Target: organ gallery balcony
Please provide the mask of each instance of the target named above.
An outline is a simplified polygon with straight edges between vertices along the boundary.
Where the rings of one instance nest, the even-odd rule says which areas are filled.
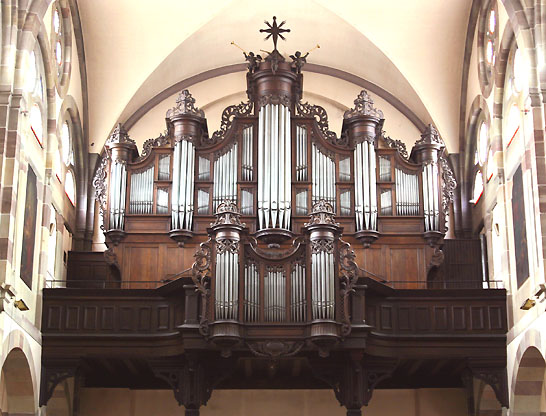
[[[94,180],[107,249],[104,253],[70,252],[67,279],[43,291],[43,358],[45,377],[40,403],[46,403],[59,380],[77,374],[90,386],[171,388],[187,414],[195,415],[215,388],[333,388],[340,403],[354,416],[368,403],[375,388],[466,387],[474,376],[492,385],[501,403],[506,404],[506,294],[500,282],[488,282],[479,240],[445,239],[456,182],[442,138],[431,124],[424,130],[409,153],[401,141],[391,139],[383,130],[384,116],[364,90],[345,113],[340,136],[330,130],[325,109],[302,101],[304,56],[297,52],[289,63],[276,48],[265,58],[246,53],[248,102],[225,108],[219,130],[209,135],[206,117],[188,90],[183,90],[166,116],[167,132],[145,142],[142,152],[120,124],[108,140]]]

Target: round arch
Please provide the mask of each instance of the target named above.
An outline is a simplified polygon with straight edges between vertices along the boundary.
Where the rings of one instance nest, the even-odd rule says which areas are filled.
[[[2,367],[2,379],[1,386],[3,399],[1,404],[3,415],[35,415],[35,397],[30,367],[29,363],[23,351],[19,348],[13,348],[6,358]]]

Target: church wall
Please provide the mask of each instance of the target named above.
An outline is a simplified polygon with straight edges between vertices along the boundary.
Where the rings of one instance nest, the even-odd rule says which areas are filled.
[[[339,406],[332,390],[215,390],[206,406],[201,408],[201,416],[276,416],[281,414],[285,416],[344,416],[346,412],[345,408]],[[466,401],[463,389],[418,389],[416,390],[376,390],[368,407],[363,408],[363,414],[370,416],[386,415],[393,416],[466,416]],[[171,391],[163,390],[152,391],[146,390],[83,388],[80,392],[80,416],[142,416],[156,414],[183,415],[183,408],[179,407]]]

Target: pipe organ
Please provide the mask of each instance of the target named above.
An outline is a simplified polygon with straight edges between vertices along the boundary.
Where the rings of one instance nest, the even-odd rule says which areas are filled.
[[[264,60],[249,57],[248,102],[225,108],[219,130],[209,136],[205,115],[187,89],[181,92],[174,107],[166,113],[167,132],[146,142],[140,157],[134,142],[119,124],[107,143],[105,157],[95,179],[108,244],[114,246],[122,266],[134,270],[141,261],[142,250],[157,247],[154,264],[146,278],[170,280],[177,270],[188,269],[188,250],[195,255],[192,278],[200,294],[201,315],[199,325],[202,335],[223,349],[231,349],[252,332],[254,337],[279,324],[323,350],[332,347],[351,331],[350,295],[363,272],[359,267],[372,270],[371,276],[394,280],[409,267],[415,267],[413,280],[427,280],[424,266],[439,247],[446,230],[445,221],[454,183],[444,152],[445,147],[435,128],[429,125],[408,156],[405,145],[386,136],[383,130],[384,117],[364,90],[344,116],[341,136],[329,131],[326,113],[321,107],[301,102],[303,77],[297,55],[289,63],[275,50]]]

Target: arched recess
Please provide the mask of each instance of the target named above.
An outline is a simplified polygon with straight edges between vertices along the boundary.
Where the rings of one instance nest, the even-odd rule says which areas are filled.
[[[476,403],[477,403],[476,412],[476,416],[502,416],[502,406],[497,399],[494,391],[491,386],[487,384],[482,381],[480,381]]]
[[[54,416],[71,416],[72,414],[73,399],[74,387],[74,379],[72,376],[71,378],[64,380],[56,386],[54,391],[52,395],[47,404],[47,413]]]
[[[478,133],[478,129],[483,120],[489,127],[491,123],[491,119],[486,99],[481,95],[477,95],[473,101],[468,112],[468,119],[466,125],[466,129],[464,162],[464,174],[460,189],[461,194],[463,219],[463,229],[469,232],[474,230],[472,222],[471,199],[473,198],[474,178],[476,171],[475,154],[477,143]]]
[[[1,374],[2,380],[0,384],[2,397],[1,404],[2,415],[8,416],[11,415],[22,416],[35,414],[35,395],[30,366],[26,356],[22,349],[18,348],[13,348],[6,358],[3,365]]]
[[[512,408],[514,416],[540,415],[543,409],[541,409],[544,380],[546,365],[541,353],[537,348],[532,346],[527,348],[523,354],[519,363],[517,370],[513,393],[514,397]]]
[[[93,213],[87,212],[89,195],[89,172],[88,165],[87,144],[84,138],[80,114],[76,102],[72,96],[67,95],[64,100],[60,110],[59,126],[68,119],[71,129],[72,148],[74,153],[74,169],[76,189],[76,199],[75,203],[76,215],[76,221],[74,233],[76,249],[83,249],[85,242],[85,235],[87,222],[89,214],[93,218]]]

